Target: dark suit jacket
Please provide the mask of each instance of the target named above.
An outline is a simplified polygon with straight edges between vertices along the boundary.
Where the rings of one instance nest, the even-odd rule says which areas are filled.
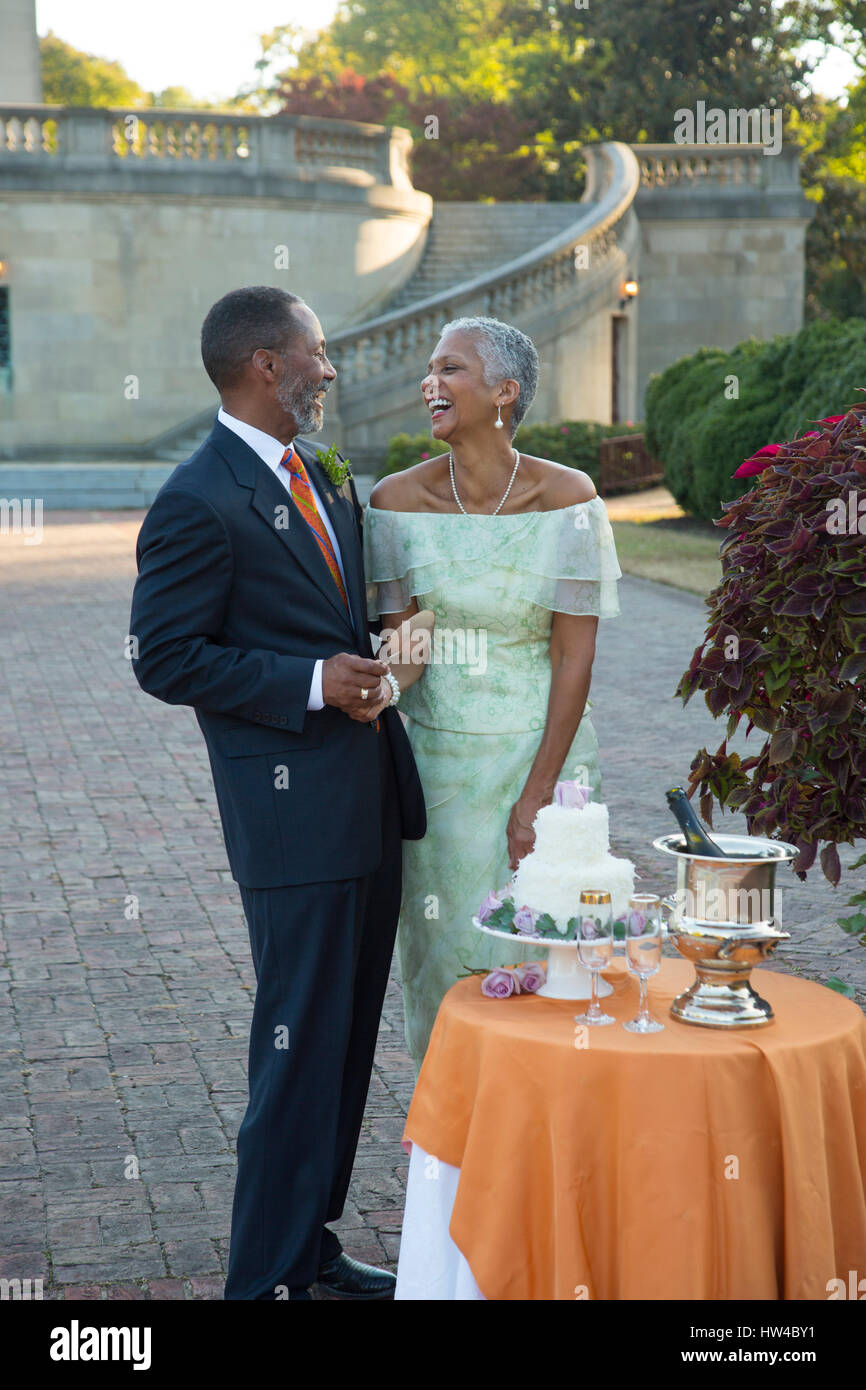
[[[133,596],[130,635],[137,640],[136,677],[144,690],[167,703],[192,705],[206,740],[232,874],[244,886],[261,888],[362,876],[376,869],[381,855],[379,739],[387,738],[398,784],[403,838],[422,838],[426,828],[423,794],[409,743],[397,710],[387,707],[380,717],[381,732],[329,706],[316,713],[306,709],[315,661],[345,651],[372,657],[361,549],[361,510],[353,484],[350,499],[329,483],[308,441],[294,441],[328,514],[340,547],[352,616],[351,621],[312,532],[278,478],[245,442],[217,420],[207,441],[163,484],[141,528],[137,551],[139,573]]]

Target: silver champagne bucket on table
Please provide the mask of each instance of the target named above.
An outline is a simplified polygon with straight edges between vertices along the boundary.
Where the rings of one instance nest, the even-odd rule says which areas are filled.
[[[687,852],[681,831],[653,840],[653,848],[677,860],[677,891],[661,900],[671,917],[667,929],[679,952],[696,966],[695,984],[671,1003],[671,1015],[686,1023],[715,1028],[759,1027],[772,1021],[772,1007],[752,987],[750,977],[753,966],[768,958],[790,934],[779,929],[775,912],[775,876],[777,865],[795,860],[798,850],[789,843],[756,836],[721,834],[712,837],[728,858],[703,857]]]

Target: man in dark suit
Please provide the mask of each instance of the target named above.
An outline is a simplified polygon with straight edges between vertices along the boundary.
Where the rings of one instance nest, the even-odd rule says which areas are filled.
[[[342,1214],[361,1124],[396,929],[401,889],[401,838],[421,838],[426,826],[422,791],[386,665],[374,658],[365,607],[360,508],[353,483],[337,487],[333,470],[300,435],[321,429],[324,394],[335,378],[318,319],[300,298],[269,286],[227,293],[209,312],[202,328],[202,358],[223,402],[209,439],[165,482],[142,525],[130,631],[136,677],[145,691],[169,703],[192,705],[206,741],[231,870],[240,887],[257,979],[249,1052],[249,1103],[240,1130],[226,1299],[309,1299],[313,1282],[351,1299],[393,1297],[394,1276],[349,1259],[326,1224]]]

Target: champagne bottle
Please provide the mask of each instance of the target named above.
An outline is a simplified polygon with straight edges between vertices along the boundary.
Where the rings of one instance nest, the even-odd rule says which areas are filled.
[[[685,849],[687,853],[700,857],[727,857],[726,853],[710,838],[691,805],[683,788],[678,786],[667,791],[666,796],[670,809],[680,826],[685,836]]]

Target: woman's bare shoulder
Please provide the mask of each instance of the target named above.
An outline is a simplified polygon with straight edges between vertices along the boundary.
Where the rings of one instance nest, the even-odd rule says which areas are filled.
[[[423,501],[442,468],[442,461],[448,455],[440,455],[433,459],[425,460],[407,469],[388,475],[377,482],[370,493],[369,504],[375,509],[405,512],[427,510]]]
[[[531,464],[535,467],[542,489],[545,506],[543,510],[556,510],[592,500],[598,494],[593,481],[585,472],[548,460],[532,456],[526,456]]]

